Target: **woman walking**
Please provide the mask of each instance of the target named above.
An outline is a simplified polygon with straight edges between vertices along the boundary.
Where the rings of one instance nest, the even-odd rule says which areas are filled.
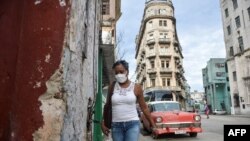
[[[147,118],[151,125],[152,129],[156,129],[156,126],[150,115],[150,113],[144,100],[143,91],[140,85],[130,81],[128,78],[129,68],[128,64],[125,60],[121,60],[116,62],[115,62],[112,67],[115,73],[116,82],[114,83],[109,86],[109,90],[111,90],[112,95],[111,100],[112,120],[111,128],[112,136],[113,141],[138,141],[139,137],[140,129],[140,123],[136,107],[136,102],[138,102],[142,112],[146,115]],[[103,120],[102,125],[102,130],[105,135],[109,135],[110,129],[103,123],[105,123]],[[107,97],[107,101],[108,103],[108,99]]]

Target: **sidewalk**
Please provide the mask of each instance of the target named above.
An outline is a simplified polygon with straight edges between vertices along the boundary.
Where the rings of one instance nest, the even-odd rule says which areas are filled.
[[[249,113],[248,115],[244,114],[245,115],[241,114],[236,114],[238,115],[230,115],[228,116],[237,117],[250,118],[250,117]]]

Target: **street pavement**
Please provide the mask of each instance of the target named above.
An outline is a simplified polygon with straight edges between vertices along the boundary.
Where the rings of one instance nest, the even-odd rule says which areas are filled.
[[[250,124],[250,116],[236,115],[235,116],[229,115],[210,115],[210,117],[208,120],[205,115],[201,115],[202,119],[202,125],[203,131],[202,133],[198,133],[198,136],[196,137],[191,137],[188,135],[165,135],[158,138],[160,139],[154,139],[146,132],[142,129],[141,130],[140,141],[151,141],[155,140],[160,141],[170,141],[168,140],[175,141],[223,141],[224,135],[223,131],[224,129],[224,125],[235,124],[243,125]]]

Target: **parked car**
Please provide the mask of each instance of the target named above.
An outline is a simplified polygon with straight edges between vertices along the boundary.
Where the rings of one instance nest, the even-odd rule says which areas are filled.
[[[213,111],[213,115],[214,114],[222,115],[227,113],[226,112],[225,110],[221,110],[216,109]]]
[[[159,135],[166,134],[188,134],[192,137],[196,137],[198,133],[202,132],[201,123],[201,117],[198,113],[182,112],[181,109],[179,102],[173,101],[154,101],[148,103],[148,107],[151,115],[156,124],[157,128],[152,132],[148,121],[143,114],[142,112],[141,114],[141,118],[143,126],[144,129],[152,133],[153,138],[157,138]]]

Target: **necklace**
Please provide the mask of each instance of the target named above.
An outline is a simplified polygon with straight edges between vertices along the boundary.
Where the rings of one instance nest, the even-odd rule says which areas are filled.
[[[131,90],[131,85],[132,81],[127,88],[123,88],[119,86],[119,95],[126,96],[127,96],[127,92]],[[118,83],[118,85],[119,85],[119,84]]]

